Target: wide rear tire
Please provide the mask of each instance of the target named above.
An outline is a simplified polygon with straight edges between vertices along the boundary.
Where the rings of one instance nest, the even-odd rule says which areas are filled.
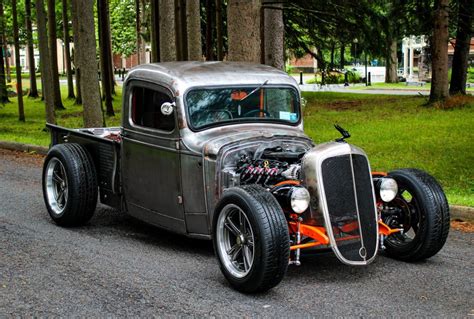
[[[441,250],[445,243],[449,232],[450,222],[449,206],[443,190],[437,181],[431,176],[425,172],[417,169],[401,169],[389,173],[389,177],[394,178],[397,182],[399,190],[396,198],[391,202],[387,204],[400,212],[396,215],[382,216],[384,221],[392,228],[404,228],[404,234],[396,233],[385,239],[386,252],[390,257],[406,261],[419,261],[433,256]]]
[[[262,187],[257,185],[240,186],[226,190],[215,211],[214,226],[214,248],[219,261],[221,270],[229,282],[236,290],[247,293],[262,292],[270,289],[277,285],[283,278],[287,270],[289,258],[289,235],[287,222],[280,206],[276,199]]]
[[[97,204],[98,188],[95,167],[88,153],[81,145],[73,143],[55,145],[49,151],[44,163],[42,183],[43,185],[43,195],[47,210],[53,221],[62,226],[77,226],[82,225],[89,221],[93,215]]]

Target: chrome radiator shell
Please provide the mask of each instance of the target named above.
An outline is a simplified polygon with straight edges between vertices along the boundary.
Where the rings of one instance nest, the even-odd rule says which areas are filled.
[[[331,247],[339,260],[346,264],[355,265],[365,265],[371,262],[377,254],[379,242],[378,229],[378,219],[375,201],[375,196],[370,167],[367,157],[364,151],[359,148],[344,142],[330,142],[316,146],[306,153],[302,162],[302,177],[304,185],[308,188],[311,198],[309,213],[304,216],[306,223],[324,223]],[[355,228],[349,232],[345,231],[350,227]]]

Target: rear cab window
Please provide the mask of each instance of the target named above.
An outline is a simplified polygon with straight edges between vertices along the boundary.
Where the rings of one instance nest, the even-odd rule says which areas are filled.
[[[168,132],[172,132],[175,128],[175,123],[174,112],[169,115],[162,114],[161,107],[164,102],[172,102],[171,97],[167,94],[158,90],[155,90],[145,87],[136,86],[132,88],[131,115],[131,119],[134,125]]]

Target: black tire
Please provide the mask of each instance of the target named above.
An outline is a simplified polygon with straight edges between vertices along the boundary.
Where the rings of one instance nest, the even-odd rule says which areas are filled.
[[[449,206],[443,190],[437,181],[431,176],[425,172],[417,169],[401,169],[389,173],[388,176],[395,179],[398,183],[399,189],[397,197],[387,205],[393,207],[400,211],[400,216],[381,216],[390,227],[397,228],[402,225],[404,230],[404,234],[394,234],[385,239],[384,243],[386,247],[385,252],[390,256],[397,259],[411,262],[423,260],[433,256],[441,250],[445,243],[449,232],[450,222]]]
[[[263,292],[275,287],[283,278],[287,270],[289,259],[289,234],[287,221],[279,204],[273,195],[257,184],[227,189],[215,210],[213,228],[213,239],[215,252],[218,258],[221,270],[228,281],[236,290],[247,293]],[[237,260],[233,262],[230,254],[225,252],[225,240],[221,241],[226,231],[229,235],[229,243],[232,235],[227,226],[221,223],[226,223],[228,219],[223,220],[226,216],[235,219],[231,209],[238,213],[242,211],[247,219],[244,219],[244,226],[240,223],[240,230],[246,239],[240,241],[241,245],[242,265]],[[253,238],[253,245],[248,245],[247,250],[252,249],[252,263],[245,269],[245,243],[249,244],[250,232]],[[241,273],[237,273],[239,267],[244,269]],[[237,245],[237,236],[235,236],[235,245]],[[246,225],[247,222],[250,226],[250,231]]]
[[[62,226],[76,226],[83,225],[91,219],[94,213],[97,204],[98,188],[95,167],[89,154],[81,145],[73,143],[55,145],[49,151],[44,162],[42,182],[43,186],[43,195],[47,210],[53,221]],[[65,184],[65,190],[62,188]]]

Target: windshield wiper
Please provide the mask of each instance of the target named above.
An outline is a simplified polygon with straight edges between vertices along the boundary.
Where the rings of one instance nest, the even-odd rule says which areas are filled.
[[[247,95],[241,99],[240,98],[239,102],[243,101],[253,94],[259,90],[268,83],[269,80],[268,79],[265,81],[259,86],[253,90]]]

